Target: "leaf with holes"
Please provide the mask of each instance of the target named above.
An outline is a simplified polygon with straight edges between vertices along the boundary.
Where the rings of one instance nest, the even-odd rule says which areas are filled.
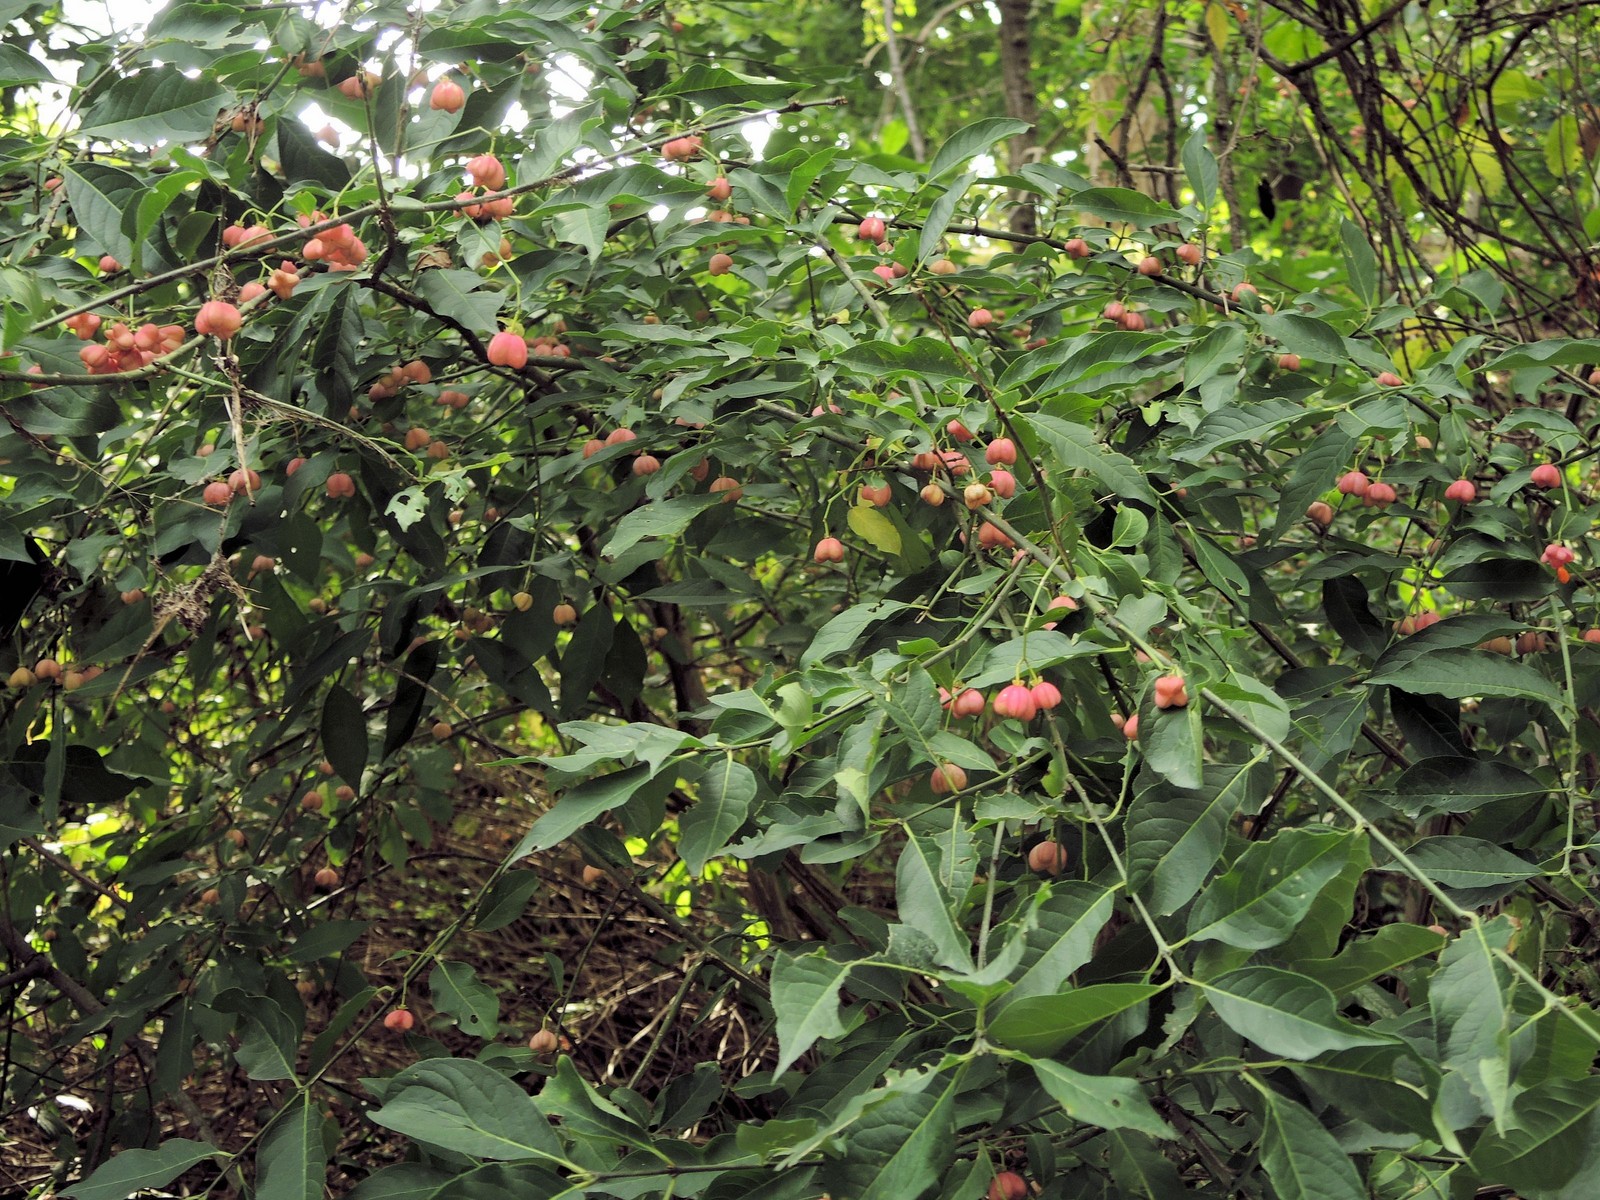
[[[429,976],[429,991],[434,1007],[454,1019],[462,1031],[481,1038],[492,1039],[498,1034],[499,999],[493,990],[478,979],[475,970],[465,962],[439,962]]]

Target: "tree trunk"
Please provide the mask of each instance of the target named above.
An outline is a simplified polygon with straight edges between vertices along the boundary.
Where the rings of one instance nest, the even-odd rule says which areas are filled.
[[[1029,129],[1008,141],[1008,168],[1013,175],[1032,159],[1036,145],[1037,104],[1031,74],[1030,0],[997,0],[1000,14],[999,45],[1002,85],[1008,115],[1028,123]],[[1032,235],[1037,231],[1036,207],[1028,193],[1013,192],[1014,206],[1010,215],[1010,228],[1015,233]]]

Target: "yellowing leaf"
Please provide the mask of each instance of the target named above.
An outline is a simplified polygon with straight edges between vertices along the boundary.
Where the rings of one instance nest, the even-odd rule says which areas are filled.
[[[1544,150],[1546,164],[1553,175],[1564,176],[1576,168],[1582,162],[1582,152],[1577,117],[1569,112],[1554,121],[1546,134]]]
[[[1205,24],[1212,43],[1219,53],[1224,50],[1231,33],[1232,28],[1227,11],[1219,3],[1208,3],[1205,12]]]
[[[894,523],[873,504],[861,504],[851,509],[847,518],[850,529],[879,550],[892,556],[898,556],[901,551],[901,536]]]

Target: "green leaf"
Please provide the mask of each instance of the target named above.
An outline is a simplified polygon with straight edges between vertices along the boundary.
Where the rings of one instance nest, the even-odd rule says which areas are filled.
[[[1392,1036],[1369,1032],[1339,1017],[1334,994],[1325,986],[1309,977],[1275,967],[1248,966],[1199,984],[1211,1005],[1225,1024],[1269,1054],[1296,1060],[1310,1060],[1327,1051],[1392,1043]]]
[[[524,914],[529,899],[541,883],[539,872],[528,870],[512,870],[495,882],[485,899],[474,926],[481,932],[490,932],[507,926]]]
[[[559,241],[581,247],[587,252],[591,263],[598,262],[601,257],[610,220],[610,212],[606,204],[595,202],[557,212],[550,221]]]
[[[1285,739],[1291,727],[1291,716],[1287,704],[1269,687],[1257,680],[1238,674],[1231,674],[1229,678],[1212,684],[1210,690],[1214,696],[1240,718],[1251,723],[1253,734],[1262,734],[1277,741]]]
[[[505,293],[485,286],[485,279],[474,271],[451,269],[433,269],[421,273],[415,289],[440,316],[447,317],[480,334],[495,330],[498,311],[505,301]]]
[[[928,260],[937,251],[955,211],[962,199],[978,176],[969,172],[952,181],[947,187],[934,187],[935,198],[930,206],[919,237],[918,258]]]
[[[14,751],[10,762],[11,773],[22,786],[34,795],[52,800],[64,795],[79,803],[101,806],[113,806],[135,790],[151,782],[148,778],[123,775],[110,771],[100,753],[90,746],[81,744],[62,745],[60,738],[33,742]],[[59,755],[60,771],[53,790],[47,783],[48,764],[54,751]]]
[[[366,720],[359,700],[343,687],[336,684],[330,690],[324,703],[321,725],[321,737],[324,754],[340,776],[352,787],[359,790],[368,755],[368,741]]]
[[[1175,789],[1161,781],[1143,786],[1130,804],[1124,821],[1130,886],[1144,893],[1153,912],[1160,916],[1174,912],[1194,896],[1211,871],[1223,849],[1228,823],[1239,810],[1256,806],[1265,799],[1271,778],[1271,768],[1258,759],[1246,764],[1206,767],[1202,787],[1195,790]]]
[[[910,605],[897,601],[879,601],[875,603],[857,604],[836,615],[819,630],[801,657],[799,665],[803,668],[810,667],[852,648],[869,626],[906,610]]]
[[[428,685],[437,669],[439,657],[439,642],[429,641],[411,651],[406,657],[402,673],[386,718],[384,742],[380,761],[385,760],[409,740],[415,731],[429,695]]]
[[[1537,341],[1529,345],[1515,347],[1491,359],[1482,366],[1482,371],[1504,371],[1536,366],[1586,366],[1600,360],[1600,339],[1580,339],[1555,338]]]
[[[275,129],[275,143],[284,177],[290,183],[310,183],[335,191],[345,188],[351,180],[351,168],[344,159],[324,148],[302,121],[286,117],[277,122]],[[391,203],[399,198],[391,196]]]
[[[1036,630],[993,645],[982,658],[981,667],[967,669],[965,681],[970,687],[981,688],[1008,682],[1031,671],[1039,671],[1066,661],[1100,652],[1098,648],[1091,646],[1052,630]]]
[[[1153,509],[1158,507],[1156,496],[1138,467],[1132,460],[1103,446],[1089,428],[1043,414],[1033,414],[1019,419],[1032,429],[1055,463],[1069,471],[1083,470],[1100,482],[1110,493],[1146,504]]]
[[[1184,388],[1194,390],[1225,368],[1231,366],[1236,370],[1246,348],[1247,340],[1242,328],[1236,323],[1229,322],[1212,327],[1190,344],[1185,356],[1184,375]]]
[[[1065,204],[1074,209],[1108,222],[1125,223],[1144,228],[1161,223],[1181,220],[1180,213],[1140,192],[1131,189],[1112,187],[1085,189],[1064,199]]]
[[[1562,178],[1577,169],[1582,164],[1584,152],[1582,136],[1576,114],[1568,112],[1557,115],[1547,128],[1544,138],[1544,160],[1551,174]]]
[[[558,172],[562,164],[582,143],[586,132],[593,127],[594,119],[579,110],[541,124],[531,153],[518,164],[518,182],[524,185],[550,177]]]
[[[649,1141],[637,1124],[620,1108],[602,1096],[579,1072],[569,1056],[562,1055],[558,1061],[555,1076],[547,1079],[538,1096],[539,1107],[552,1119],[558,1121],[567,1136],[638,1147],[649,1147]]]
[[[1315,700],[1301,705],[1295,717],[1295,730],[1301,740],[1300,756],[1312,770],[1327,777],[1334,775],[1330,769],[1346,760],[1359,737],[1366,710],[1365,695],[1357,692],[1343,692],[1337,695]],[[1332,668],[1341,675],[1341,684],[1346,673],[1344,668]],[[1405,693],[1391,693],[1400,696]]]
[[[738,73],[724,66],[693,61],[678,75],[656,93],[658,97],[680,99],[688,103],[709,108],[743,104],[761,104],[791,99],[796,89],[795,83],[770,77],[762,79]]]
[[[1251,313],[1251,318],[1263,331],[1285,349],[1317,363],[1336,366],[1350,358],[1343,338],[1334,328],[1321,319],[1298,313],[1262,313]]]
[[[1206,144],[1204,132],[1197,131],[1185,140],[1181,152],[1181,159],[1191,188],[1195,194],[1197,206],[1203,211],[1209,210],[1215,199],[1219,178],[1219,167],[1216,159]]]
[[[1515,800],[1531,808],[1549,792],[1549,787],[1520,769],[1497,759],[1482,759],[1457,756],[1437,756],[1416,762],[1401,773],[1395,784],[1397,799],[1409,816],[1426,817],[1444,813],[1464,813],[1501,800]]]
[[[89,1178],[62,1191],[59,1195],[77,1200],[122,1200],[144,1190],[164,1188],[187,1169],[219,1153],[210,1143],[186,1139],[172,1139],[163,1142],[156,1150],[135,1149],[122,1151],[96,1169]]]
[[[1287,960],[1310,957],[1327,957],[1335,953],[1353,913],[1356,893],[1372,864],[1369,844],[1364,834],[1347,838],[1343,864],[1330,881],[1319,891],[1310,908],[1290,937],[1276,952]]]
[[[1232,34],[1233,27],[1230,21],[1230,12],[1217,0],[1207,0],[1204,8],[1203,19],[1212,46],[1217,54],[1224,52]]]
[[[349,404],[354,394],[359,350],[364,331],[356,289],[342,285],[337,290],[311,347],[311,361],[315,364],[319,386],[335,405]]]
[[[552,808],[540,817],[519,843],[511,856],[513,860],[535,851],[548,849],[559,844],[595,818],[626,803],[654,777],[655,773],[649,766],[638,764],[579,785],[566,791]]]
[[[1050,373],[1035,389],[1041,395],[1077,389],[1087,381],[1172,350],[1181,344],[1164,335],[1118,331],[1086,334],[1080,337],[1056,339],[1037,349],[1020,354],[1007,365],[999,383],[1000,389],[1009,389],[1030,382],[1046,372]]]
[[[1462,650],[1439,650],[1404,665],[1377,669],[1365,680],[1369,686],[1388,685],[1412,693],[1440,695],[1455,699],[1477,696],[1504,696],[1535,700],[1560,708],[1564,699],[1553,683],[1535,668],[1489,651]]]
[[[822,950],[800,957],[781,950],[776,956],[772,978],[772,1005],[776,1019],[779,1050],[773,1076],[780,1076],[820,1038],[830,1039],[842,1036],[847,1030],[840,1013],[839,990],[852,971],[852,964],[830,960]]]
[[[1471,1150],[1471,1165],[1485,1183],[1508,1187],[1531,1200],[1592,1195],[1595,1174],[1600,1165],[1600,1077],[1545,1081],[1518,1095],[1507,1131],[1487,1130]],[[1588,1191],[1570,1190],[1570,1186],[1577,1175],[1588,1177]]]
[[[896,894],[898,914],[903,923],[928,937],[936,950],[939,964],[956,970],[971,971],[971,939],[955,922],[935,864],[938,860],[937,850],[926,840],[913,834],[902,849],[896,873]]]
[[[7,410],[22,428],[37,435],[76,437],[95,437],[113,428],[119,421],[120,411],[114,398],[104,388],[88,389],[59,386],[21,396],[7,402]],[[76,372],[79,368],[78,362],[50,364],[60,369]]]
[[[1280,495],[1270,540],[1275,540],[1302,523],[1309,504],[1323,494],[1351,460],[1355,441],[1341,429],[1335,426],[1318,433],[1307,448],[1296,456],[1288,479]]]
[[[812,186],[829,168],[842,151],[841,147],[834,146],[820,150],[812,154],[791,172],[785,188],[785,199],[791,216],[798,210]]]
[[[1368,589],[1354,574],[1324,579],[1322,593],[1322,606],[1330,624],[1346,645],[1369,658],[1376,659],[1383,654],[1389,636],[1371,611]]]
[[[1041,1086],[1061,1107],[1066,1116],[1075,1121],[1105,1129],[1132,1129],[1158,1137],[1169,1136],[1172,1131],[1156,1114],[1148,1098],[1135,1080],[1118,1076],[1088,1076],[1049,1060],[1037,1060],[1030,1063]]]
[[[1094,944],[1112,914],[1115,893],[1098,885],[1075,881],[1052,885],[1052,892],[1034,911],[1036,925],[1025,934],[1023,952],[1012,987],[993,1007],[997,1012],[1026,997],[1053,994],[1092,956]]]
[[[1307,1094],[1348,1114],[1360,1114],[1360,1120],[1382,1130],[1420,1136],[1431,1140],[1437,1132],[1431,1110],[1431,1097],[1438,1093],[1442,1072],[1409,1046],[1399,1044],[1333,1052],[1290,1068],[1306,1087]]]
[[[124,263],[132,262],[134,249],[131,238],[123,231],[124,213],[137,212],[137,204],[144,191],[143,180],[129,172],[94,162],[83,162],[63,168],[67,198],[80,225],[105,251]]]
[[[82,133],[105,141],[128,142],[149,147],[162,142],[179,144],[203,140],[211,134],[219,112],[233,100],[232,94],[218,84],[215,76],[203,71],[191,79],[176,65],[149,67],[116,80],[84,115]]]
[[[1175,788],[1199,788],[1204,780],[1203,748],[1204,742],[1198,703],[1164,710],[1155,707],[1152,696],[1147,694],[1140,706],[1137,744],[1147,767]]]
[[[1054,995],[1028,997],[1011,1004],[990,1023],[989,1034],[999,1044],[1038,1058],[1051,1055],[1079,1034],[1112,1017],[1144,1004],[1163,989],[1163,985],[1120,983],[1096,984]]]
[[[591,693],[604,674],[616,631],[616,622],[603,600],[584,612],[561,657],[560,665],[561,687],[559,714],[563,719],[570,719],[583,712]]]
[[[204,178],[199,172],[190,170],[174,171],[149,186],[138,205],[134,227],[131,231],[126,229],[126,214],[124,218],[124,228],[135,245],[141,247],[157,224],[172,206],[177,197]]]
[[[540,1159],[564,1162],[560,1143],[538,1104],[507,1077],[484,1063],[466,1059],[434,1058],[406,1067],[390,1080],[383,1105],[368,1115],[375,1123],[430,1146],[478,1158],[505,1161]]]
[[[1290,937],[1323,886],[1339,873],[1346,861],[1350,840],[1360,835],[1333,830],[1288,829],[1267,841],[1252,844],[1225,874],[1219,876],[1201,896],[1190,912],[1189,935],[1193,940],[1214,940],[1245,949],[1263,949],[1281,944]]]
[[[384,1167],[361,1180],[349,1194],[347,1200],[433,1200],[459,1180],[460,1176],[440,1168],[419,1163],[401,1162]]]
[[[645,538],[670,538],[681,534],[699,514],[720,503],[720,496],[715,494],[695,494],[675,497],[647,504],[628,513],[617,524],[601,552],[610,558],[617,558]]]
[[[485,1039],[492,1039],[498,1035],[499,999],[494,990],[479,980],[473,967],[467,963],[441,961],[433,968],[428,983],[430,997],[435,1008],[454,1019],[462,1032]]]
[[[1137,1197],[1141,1200],[1192,1200],[1193,1193],[1186,1188],[1175,1166],[1161,1151],[1155,1139],[1135,1133],[1112,1131],[1103,1138],[1109,1147],[1109,1165],[1112,1182],[1120,1189],[1117,1197]]]
[[[1476,838],[1461,836],[1437,836],[1423,839],[1407,849],[1407,856],[1435,882],[1447,889],[1468,889],[1520,882],[1540,874],[1539,868],[1493,843]]]
[[[1232,553],[1219,547],[1210,537],[1201,536],[1194,539],[1191,545],[1196,563],[1208,583],[1219,591],[1234,606],[1244,608],[1249,596],[1250,580],[1235,560]]]
[[[242,992],[234,991],[230,995],[231,1010],[238,1014],[240,1043],[234,1054],[239,1065],[251,1079],[261,1081],[295,1079],[298,1056],[300,1031],[294,1020],[275,1002],[264,996],[244,997]]]
[[[856,1200],[908,1200],[930,1190],[947,1171],[956,1153],[955,1100],[957,1085],[953,1078],[940,1087],[911,1093],[897,1092],[870,1106],[852,1129],[845,1157],[825,1164],[822,1177],[832,1195],[847,1195]]]
[[[1001,141],[1027,132],[1030,126],[1027,122],[1011,118],[984,118],[957,130],[937,151],[927,171],[926,182],[933,183],[954,172],[975,156],[988,153]]]
[[[1437,953],[1446,944],[1443,936],[1421,926],[1401,923],[1382,925],[1373,935],[1351,941],[1339,954],[1331,958],[1301,959],[1294,963],[1295,969],[1328,987],[1338,997],[1343,997],[1362,984],[1391,973],[1399,967],[1423,957]]]
[[[307,1092],[289,1102],[290,1110],[287,1116],[282,1116],[268,1131],[257,1154],[258,1174],[256,1200],[321,1200],[324,1194],[328,1156],[323,1143],[322,1114]]]
[[[1462,600],[1490,599],[1498,603],[1529,602],[1542,599],[1555,591],[1557,582],[1553,574],[1530,557],[1504,557],[1486,556],[1473,559],[1446,572],[1441,583]]]
[[[900,343],[889,341],[864,341],[855,343],[838,354],[836,360],[843,367],[871,378],[886,381],[907,377],[925,380],[931,383],[969,380],[968,371],[955,351],[945,342],[926,336],[917,336]]]
[[[1345,267],[1352,288],[1363,303],[1370,307],[1378,301],[1378,268],[1376,256],[1364,232],[1346,217],[1341,220],[1340,237]]]
[[[630,1115],[600,1094],[578,1071],[571,1058],[564,1054],[555,1063],[555,1078],[548,1078],[539,1092],[539,1109],[562,1126],[563,1134],[575,1142],[574,1150],[585,1157],[594,1154],[594,1150],[581,1145],[585,1140],[609,1148],[619,1146],[651,1150],[650,1139]]]
[[[1253,1076],[1246,1077],[1260,1094],[1262,1127],[1261,1160],[1278,1200],[1366,1200],[1368,1193],[1352,1161],[1319,1120],[1299,1104],[1274,1091]]]
[[[1493,957],[1490,946],[1506,944],[1512,931],[1508,918],[1501,916],[1484,926],[1470,928],[1447,945],[1429,984],[1429,1000],[1443,1063],[1463,1075],[1473,1093],[1483,1100],[1499,1123],[1508,1114],[1510,1103],[1512,1002],[1508,993],[1509,969]]]
[[[317,924],[295,940],[286,957],[292,962],[304,964],[318,961],[340,954],[364,934],[372,923],[367,921],[342,919],[332,919]]]
[[[0,87],[8,89],[27,84],[52,81],[52,72],[39,61],[15,45],[0,45]],[[5,20],[13,19],[8,13]]]
[[[1265,400],[1247,404],[1232,404],[1216,410],[1203,419],[1188,442],[1169,451],[1172,457],[1181,461],[1198,462],[1222,449],[1244,443],[1272,443],[1297,423],[1311,420],[1316,415],[1303,405],[1285,400]]]
[[[757,793],[757,781],[753,772],[728,754],[710,767],[698,784],[698,798],[693,806],[680,817],[680,835],[678,849],[688,871],[693,875],[700,875],[709,860],[722,852],[733,835],[744,823]]]

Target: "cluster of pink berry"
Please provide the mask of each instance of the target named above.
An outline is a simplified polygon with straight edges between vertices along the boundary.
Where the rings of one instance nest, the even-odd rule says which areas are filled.
[[[1142,332],[1148,328],[1148,322],[1143,313],[1129,308],[1126,304],[1120,301],[1111,301],[1103,309],[1103,317],[1116,323],[1121,329],[1131,332]]]
[[[234,223],[224,228],[221,237],[223,245],[231,249],[247,245],[251,242],[267,239],[271,239],[274,235],[270,229],[259,224],[244,226]]]
[[[114,374],[133,370],[146,365],[159,356],[176,350],[185,340],[185,329],[176,325],[159,326],[148,322],[134,329],[122,322],[116,322],[106,330],[104,343],[93,341],[102,326],[102,317],[92,313],[83,313],[67,319],[62,323],[80,339],[89,343],[80,349],[79,356],[88,374]]]
[[[301,280],[296,263],[286,259],[281,262],[280,267],[272,271],[266,284],[256,281],[248,282],[240,288],[239,298],[241,303],[247,303],[270,291],[281,300],[288,300]]]
[[[226,507],[235,495],[254,494],[261,489],[261,477],[256,471],[238,468],[231,473],[226,481],[215,480],[207,484],[202,493],[203,502],[214,507]]]
[[[355,270],[365,262],[368,256],[367,248],[348,223],[342,223],[308,238],[302,249],[302,255],[309,262],[323,262],[332,270]],[[297,222],[304,228],[327,219],[322,213],[316,212],[297,218]]]
[[[1383,508],[1395,502],[1397,498],[1397,492],[1391,485],[1381,482],[1370,481],[1364,473],[1358,470],[1352,470],[1339,477],[1336,487],[1341,494],[1354,496],[1361,499],[1365,506]]]
[[[431,369],[426,362],[419,359],[402,364],[395,364],[377,381],[370,386],[368,392],[369,399],[376,401],[393,397],[404,387],[412,383],[424,385],[432,381]]]
[[[456,199],[463,202],[474,201],[479,191],[494,192],[504,188],[507,178],[505,168],[498,158],[491,154],[481,154],[469,160],[465,169],[474,187],[457,194]],[[513,216],[515,200],[511,197],[502,197],[497,199],[463,204],[463,214],[476,221],[503,220]]]
[[[1031,685],[1024,685],[1019,678],[1000,691],[994,699],[993,710],[997,716],[1025,722],[1032,720],[1036,714],[1054,709],[1062,703],[1062,694],[1056,685],[1046,680],[1037,680]]]
[[[606,449],[629,444],[637,440],[636,432],[626,427],[619,427],[609,432],[605,439],[589,438],[582,447],[582,458],[588,459]],[[635,477],[644,477],[658,473],[663,468],[663,461],[653,454],[636,448],[630,469]],[[738,482],[728,477],[720,477],[712,483],[711,491],[724,494],[724,502],[736,501],[742,494],[742,489]],[[701,459],[687,473],[696,482],[704,482],[709,475],[710,465],[709,460]],[[824,553],[824,543],[819,543],[816,562],[839,561],[843,556],[842,544],[837,559]],[[837,539],[823,539],[837,544]]]
[[[703,149],[703,139],[697,135],[689,135],[668,140],[660,147],[663,158],[673,162],[685,162],[695,157]]]

